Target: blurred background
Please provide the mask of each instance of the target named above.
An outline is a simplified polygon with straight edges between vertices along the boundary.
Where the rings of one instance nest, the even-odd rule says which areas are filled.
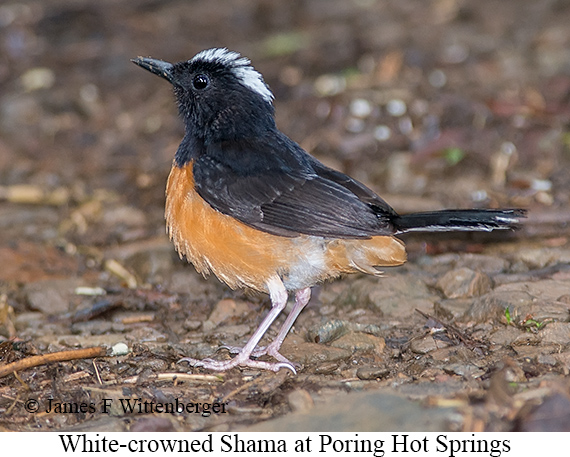
[[[485,0],[478,2],[455,0],[335,0],[143,1],[101,2],[51,0],[2,3],[0,14],[0,196],[9,201],[30,200],[49,204],[37,214],[29,215],[36,225],[45,217],[49,222],[45,230],[17,229],[17,237],[48,239],[63,235],[69,242],[108,243],[107,237],[138,237],[162,231],[163,188],[174,152],[183,132],[168,84],[141,71],[128,60],[139,55],[175,61],[188,59],[204,48],[224,46],[250,57],[274,92],[278,126],[319,159],[362,180],[383,195],[400,212],[449,206],[520,206],[563,207],[568,204],[570,87],[570,5],[567,1]],[[91,213],[84,211],[54,234],[53,210],[74,208],[91,201]],[[115,217],[132,230],[109,233],[109,221]],[[119,205],[129,205],[130,211],[115,211],[101,224],[106,212]],[[103,212],[93,211],[94,201],[105,202]]]

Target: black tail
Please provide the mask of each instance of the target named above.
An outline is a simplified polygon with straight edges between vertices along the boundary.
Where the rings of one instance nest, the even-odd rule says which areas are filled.
[[[395,218],[393,222],[397,230],[397,233],[402,233],[416,231],[428,232],[471,231],[486,231],[516,229],[520,223],[520,219],[525,217],[526,211],[521,209],[496,210],[476,209],[466,210],[460,209],[458,210],[448,210],[400,215]]]

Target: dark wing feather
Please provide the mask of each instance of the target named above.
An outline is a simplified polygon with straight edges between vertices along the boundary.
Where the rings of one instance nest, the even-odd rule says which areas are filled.
[[[272,234],[284,236],[295,236],[303,234],[327,237],[354,238],[366,238],[373,235],[392,234],[394,230],[391,220],[396,213],[373,192],[362,184],[343,174],[328,168],[307,154],[296,144],[280,133],[275,136],[223,143],[208,146],[204,152],[194,163],[193,173],[197,192],[214,208],[237,219],[246,224]]]

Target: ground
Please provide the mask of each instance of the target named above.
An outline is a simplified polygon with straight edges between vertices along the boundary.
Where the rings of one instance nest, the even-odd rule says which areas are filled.
[[[0,428],[4,430],[211,430],[460,430],[465,431],[570,430],[570,257],[569,228],[570,170],[570,4],[563,0],[484,0],[477,2],[454,0],[335,0],[145,1],[101,2],[50,0],[4,2],[0,8]],[[268,310],[268,297],[229,290],[214,278],[204,279],[177,257],[165,234],[163,217],[165,180],[183,132],[169,84],[128,62],[139,54],[176,62],[213,46],[225,46],[249,56],[274,91],[278,127],[322,161],[367,183],[400,212],[456,207],[524,207],[530,213],[517,232],[485,235],[406,236],[410,261],[404,267],[387,269],[382,278],[354,276],[314,288],[313,298],[284,344],[283,354],[300,364],[298,375],[235,369],[218,375],[176,363],[183,356],[229,358],[220,345],[243,344]],[[125,400],[149,403],[219,404],[213,413],[196,412],[124,411]]]

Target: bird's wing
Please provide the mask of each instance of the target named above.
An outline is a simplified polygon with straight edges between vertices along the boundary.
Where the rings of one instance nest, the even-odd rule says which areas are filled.
[[[213,144],[194,162],[193,169],[196,190],[213,208],[259,230],[282,236],[296,236],[300,234],[344,238],[366,238],[374,235],[391,234],[395,231],[390,219],[396,214],[389,206],[367,187],[344,174],[326,167],[303,151],[300,147],[283,135],[271,138],[262,138]]]

